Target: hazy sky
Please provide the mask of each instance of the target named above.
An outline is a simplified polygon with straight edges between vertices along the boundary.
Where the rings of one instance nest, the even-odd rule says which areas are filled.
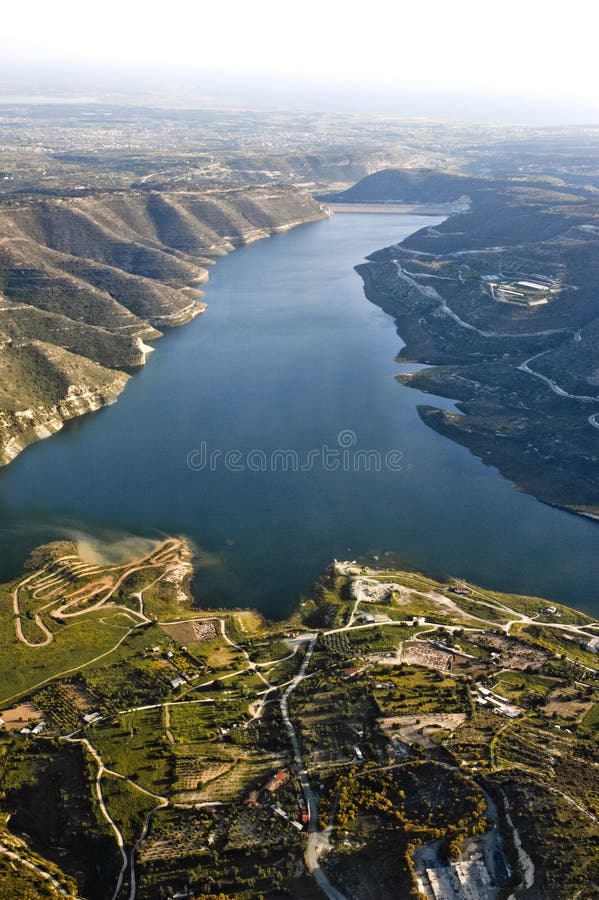
[[[486,92],[491,95],[539,96],[588,108],[599,107],[596,66],[599,17],[590,0],[555,3],[550,0],[476,0],[423,0],[353,3],[349,0],[305,0],[290,5],[283,0],[171,0],[157,5],[149,0],[109,0],[94,3],[78,0],[33,0],[3,4],[0,20],[0,57],[3,61],[40,62],[77,61],[190,68],[321,81],[328,86],[383,86],[396,91],[440,89],[446,92]]]

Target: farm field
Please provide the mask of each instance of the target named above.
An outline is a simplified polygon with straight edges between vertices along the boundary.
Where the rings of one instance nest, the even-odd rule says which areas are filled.
[[[181,582],[170,580],[171,567],[186,575],[184,545],[167,542],[153,559],[150,586],[145,588],[143,567],[119,583],[118,593],[65,606],[77,584],[45,583],[49,551],[37,555],[41,570],[1,589],[5,611],[1,624],[12,662],[6,663],[0,732],[0,864],[15,856],[24,871],[11,882],[26,896],[48,878],[84,900],[161,900],[169,890],[220,893],[236,899],[318,896],[318,883],[350,900],[371,894],[377,884],[400,886],[406,897],[419,898],[436,884],[463,883],[458,900],[470,900],[475,889],[496,900],[525,883],[516,860],[524,854],[547,900],[565,900],[556,885],[583,900],[587,879],[599,882],[594,841],[599,837],[598,673],[588,646],[596,624],[581,614],[540,613],[537,601],[488,592],[464,583],[439,583],[418,574],[334,564],[325,571],[301,609],[287,622],[271,623],[247,611],[203,611],[181,601]],[[33,604],[57,589],[51,603],[68,619],[54,618]],[[12,607],[17,589],[30,599],[18,609],[28,625],[19,631]],[[111,575],[96,571],[74,579],[106,581]],[[35,598],[26,585],[41,584],[42,596]],[[60,823],[73,823],[67,840]],[[36,818],[44,792],[43,822]],[[93,861],[104,859],[99,877]]]

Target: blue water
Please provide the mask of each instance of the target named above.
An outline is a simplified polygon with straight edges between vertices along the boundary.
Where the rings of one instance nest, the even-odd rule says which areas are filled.
[[[204,553],[195,588],[199,604],[256,606],[274,617],[288,613],[331,559],[389,552],[398,563],[433,573],[462,575],[489,586],[544,595],[587,609],[599,609],[599,524],[552,509],[519,492],[497,472],[421,423],[415,406],[432,398],[398,384],[396,355],[401,346],[392,319],[364,298],[361,279],[352,269],[367,253],[396,241],[434,220],[408,215],[347,214],[302,227],[236,251],[215,265],[206,292],[207,312],[190,325],[167,334],[116,405],[71,425],[53,438],[32,446],[0,474],[0,578],[16,573],[29,547],[77,529],[104,536],[107,529],[146,534],[161,532],[188,535]],[[274,450],[294,450],[305,471],[270,471],[248,471],[248,460],[259,469]],[[351,443],[336,472],[332,456],[325,466],[320,455],[307,467],[308,452],[326,446],[340,450],[338,434],[353,431],[339,440]],[[382,471],[343,471],[354,465],[357,448],[380,453]],[[203,441],[207,451],[223,453],[201,471],[188,466],[189,453],[198,467]],[[238,472],[224,466],[224,452],[239,450],[229,461]],[[401,452],[393,458],[389,469],[383,456],[393,449]]]

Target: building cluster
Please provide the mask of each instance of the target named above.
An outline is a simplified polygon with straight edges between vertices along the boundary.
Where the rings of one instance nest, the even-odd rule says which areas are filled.
[[[303,798],[298,799],[298,818],[295,819],[277,803],[273,802],[274,796],[289,780],[290,774],[287,769],[281,769],[272,775],[261,789],[255,789],[249,792],[244,802],[246,806],[253,808],[268,806],[278,815],[299,831],[307,827],[310,821],[310,812]]]
[[[37,735],[41,733],[46,727],[45,721],[39,721],[36,725],[32,727],[26,726],[20,729],[19,733],[23,735]]]
[[[509,701],[488,688],[477,685],[476,690],[473,694],[477,703],[482,706],[490,706],[498,713],[506,716],[509,718],[518,718],[521,714],[521,710],[514,706],[510,705]]]
[[[535,280],[526,278],[519,280],[515,277],[499,273],[495,275],[481,275],[481,281],[488,289],[493,299],[499,302],[510,303],[532,307],[547,304],[552,296],[559,292],[560,286],[555,280],[541,276],[534,276]]]

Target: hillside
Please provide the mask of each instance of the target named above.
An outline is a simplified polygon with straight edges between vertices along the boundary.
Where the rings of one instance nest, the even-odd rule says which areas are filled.
[[[457,173],[450,173],[430,169],[398,169],[388,168],[368,175],[346,190],[326,194],[326,201],[338,203],[379,203],[383,204],[436,203],[451,203],[481,186],[481,180]]]
[[[10,461],[25,445],[60,428],[64,420],[114,401],[128,380],[120,370],[143,365],[150,348],[146,342],[158,338],[165,329],[187,323],[204,310],[198,285],[207,280],[209,265],[238,246],[325,215],[322,206],[307,195],[289,187],[253,188],[196,192],[124,191],[45,199],[35,196],[6,199],[0,206],[0,366],[3,376],[0,404],[0,465]]]
[[[599,191],[554,178],[476,178],[435,172],[387,170],[365,178],[350,190],[330,197],[336,202],[467,201],[468,205],[433,228],[422,229],[398,244],[372,254],[357,270],[364,279],[367,296],[395,318],[405,345],[399,357],[436,366],[399,379],[405,384],[458,401],[458,413],[439,410],[432,404],[419,408],[425,423],[466,446],[523,488],[547,502],[581,512],[599,515],[599,427],[595,418],[599,411],[599,296],[597,289],[599,251]]]

